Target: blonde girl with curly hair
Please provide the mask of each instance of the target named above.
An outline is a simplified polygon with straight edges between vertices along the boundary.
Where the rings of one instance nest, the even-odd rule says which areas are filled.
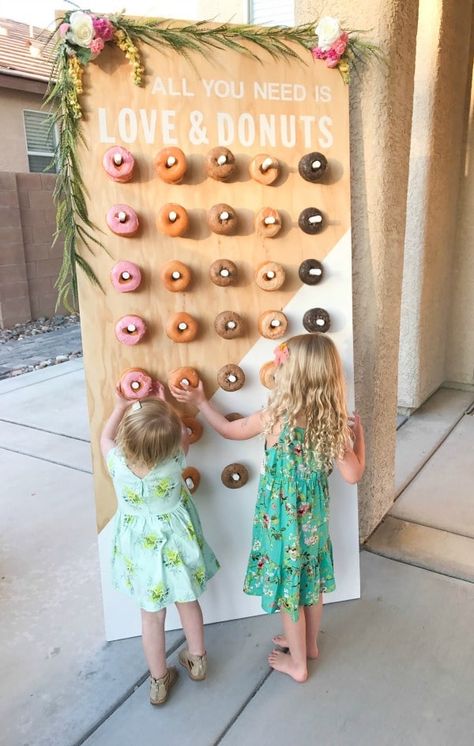
[[[328,477],[335,464],[345,481],[356,484],[365,469],[365,450],[363,429],[357,413],[350,418],[347,411],[342,363],[334,343],[323,333],[297,335],[275,349],[275,383],[266,408],[247,417],[229,422],[206,398],[202,384],[195,389],[180,390],[173,387],[172,393],[178,400],[196,405],[212,427],[225,438],[236,440],[248,439],[262,433],[265,437],[264,467],[260,479],[253,528],[252,543],[243,592],[261,597],[263,609],[270,614],[280,610],[284,633],[273,638],[276,647],[268,657],[270,667],[289,675],[298,682],[304,682],[308,675],[307,660],[319,657],[317,641],[322,615],[322,594],[335,590],[332,548],[329,532],[329,502]]]

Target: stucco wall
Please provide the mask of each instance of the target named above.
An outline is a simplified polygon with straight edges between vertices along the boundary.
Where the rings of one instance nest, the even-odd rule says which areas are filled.
[[[0,88],[0,121],[2,136],[2,143],[0,149],[0,171],[29,172],[26,144],[23,114],[24,109],[41,110],[42,96],[37,94]]]

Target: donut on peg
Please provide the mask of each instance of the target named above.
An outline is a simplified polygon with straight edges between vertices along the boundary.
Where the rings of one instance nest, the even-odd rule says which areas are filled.
[[[193,467],[186,467],[182,473],[182,477],[185,484],[190,493],[193,494],[198,488],[201,480],[200,473],[197,468]]]
[[[120,261],[112,267],[111,276],[111,281],[114,288],[118,291],[123,293],[135,291],[141,285],[141,272],[139,267],[134,263],[126,261]]]
[[[217,376],[218,385],[225,391],[232,392],[239,390],[245,383],[245,375],[243,370],[238,366],[234,364],[226,364],[219,369]]]
[[[219,203],[210,208],[207,219],[209,227],[213,233],[221,235],[233,235],[236,231],[238,222],[236,212],[230,205],[223,203]]]
[[[299,277],[302,282],[309,285],[314,285],[319,283],[323,276],[323,267],[322,263],[315,259],[307,259],[302,262],[299,268]]]
[[[278,289],[285,283],[285,272],[283,267],[279,263],[273,262],[265,262],[258,267],[255,276],[256,285],[262,289],[268,291],[273,291]]]
[[[281,216],[277,210],[269,207],[263,207],[257,214],[255,218],[255,230],[264,237],[273,238],[278,234],[282,226]]]
[[[268,310],[270,311],[265,311],[259,316],[258,323],[258,329],[261,336],[270,339],[278,339],[286,334],[288,326],[288,320],[284,313],[276,310]]]
[[[171,371],[168,375],[168,385],[184,390],[189,386],[195,388],[198,386],[199,380],[199,375],[196,369],[189,367],[181,367]]]
[[[114,146],[105,152],[102,163],[105,171],[110,178],[115,181],[121,183],[125,183],[132,180],[135,162],[133,155],[127,149],[120,146]]]
[[[112,232],[120,236],[129,237],[134,235],[137,231],[139,227],[139,222],[137,214],[129,205],[123,204],[116,204],[109,209],[106,216],[106,221],[108,226]]]
[[[305,312],[303,319],[303,325],[307,332],[325,332],[329,330],[330,326],[330,315],[325,309],[319,308],[312,308]]]
[[[312,182],[318,182],[323,176],[327,169],[327,159],[322,153],[316,152],[312,152],[303,156],[298,163],[298,170],[301,177],[307,181]]]
[[[144,336],[146,332],[146,325],[141,317],[133,315],[128,315],[123,317],[116,323],[115,330],[115,335],[119,342],[128,346],[132,346],[138,344]]]
[[[210,279],[215,284],[223,287],[231,285],[235,285],[238,279],[238,271],[235,263],[227,259],[219,259],[212,263],[209,270]]]
[[[304,209],[300,214],[298,220],[298,224],[301,230],[306,233],[312,235],[319,233],[322,230],[324,221],[323,215],[320,210],[314,207],[310,207]]]
[[[242,416],[241,414],[236,412],[233,412],[226,415],[225,414],[225,419],[230,422],[243,418],[243,414]]]
[[[231,179],[236,170],[236,164],[235,157],[231,151],[224,147],[215,147],[209,151],[206,157],[206,166],[208,176],[219,181],[227,181]]]
[[[179,184],[183,179],[187,170],[187,161],[184,153],[179,147],[166,147],[159,151],[155,157],[155,169],[159,177],[165,182],[171,184]]]
[[[203,433],[203,426],[196,418],[189,416],[183,416],[181,420],[187,432],[189,445],[198,441],[201,437]]]
[[[236,313],[232,311],[224,311],[219,313],[214,322],[215,330],[219,336],[225,339],[231,339],[242,336],[244,323],[241,317]]]
[[[162,281],[166,289],[172,292],[181,292],[187,289],[191,282],[192,277],[190,269],[183,263],[177,260],[171,260],[162,267],[161,274]]]
[[[160,208],[157,219],[157,226],[160,231],[166,235],[173,237],[181,236],[186,233],[189,227],[189,218],[186,209],[180,205],[175,203],[167,203]]]
[[[258,154],[251,162],[249,168],[249,172],[252,179],[264,185],[271,185],[276,181],[280,174],[280,165],[278,160],[266,154]]]
[[[276,366],[273,361],[269,361],[260,368],[259,375],[262,385],[269,389],[273,389],[275,386],[275,378]]]
[[[126,399],[141,399],[146,397],[152,392],[153,386],[153,380],[146,370],[139,368],[129,368],[122,373],[119,383],[119,387],[121,392]]]
[[[243,464],[237,463],[233,463],[224,468],[221,474],[221,480],[224,485],[230,489],[234,489],[242,487],[248,482],[248,470]]]
[[[198,331],[198,323],[191,315],[184,312],[178,312],[171,317],[168,322],[166,328],[166,332],[169,338],[178,343],[187,343],[192,341],[196,338]]]

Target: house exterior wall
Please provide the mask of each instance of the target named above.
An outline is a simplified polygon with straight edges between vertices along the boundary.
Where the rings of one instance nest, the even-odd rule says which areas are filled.
[[[0,129],[2,133],[2,146],[0,150],[0,171],[23,172],[29,172],[23,113],[25,109],[41,110],[42,102],[42,95],[13,89],[0,88]]]

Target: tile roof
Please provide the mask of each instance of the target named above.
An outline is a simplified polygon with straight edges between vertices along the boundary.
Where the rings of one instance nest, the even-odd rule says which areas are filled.
[[[35,27],[8,19],[0,18],[0,73],[7,74],[11,72],[18,74],[22,77],[34,79],[49,79],[52,65],[51,60],[51,55],[54,44],[54,39],[47,43],[51,33],[47,30]]]

